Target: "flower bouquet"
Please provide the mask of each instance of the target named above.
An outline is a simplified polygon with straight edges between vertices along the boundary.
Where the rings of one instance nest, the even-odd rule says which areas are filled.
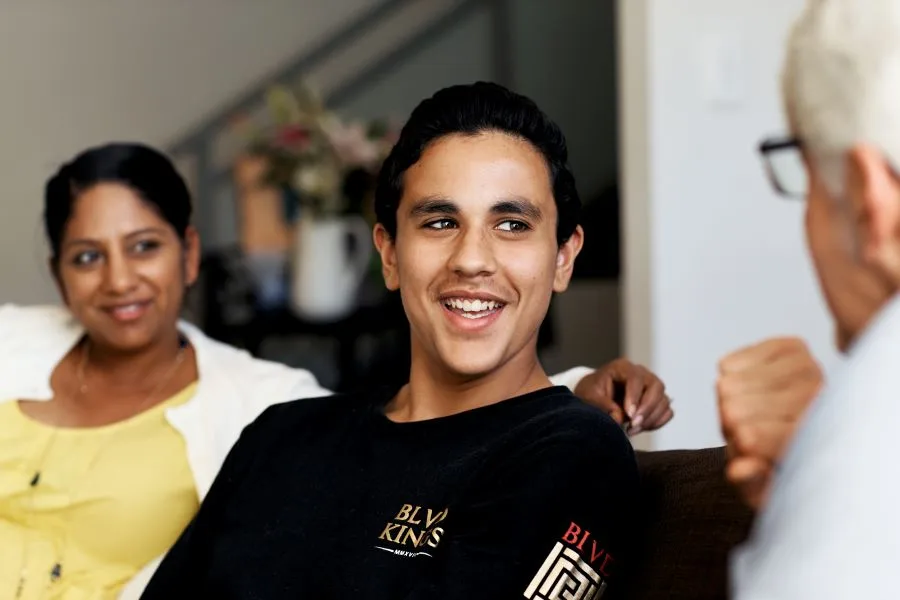
[[[244,228],[248,233],[244,249],[259,276],[259,290],[268,284],[274,291],[265,293],[265,305],[278,305],[286,298],[298,314],[311,319],[336,319],[352,311],[361,282],[377,268],[377,257],[372,253],[371,226],[374,216],[370,200],[378,170],[395,142],[399,131],[388,119],[347,121],[327,109],[318,94],[309,86],[301,85],[294,89],[281,86],[271,88],[267,94],[264,121],[262,127],[251,127],[249,118],[239,119],[237,124],[247,141],[247,156],[261,167],[253,185],[243,184]],[[278,264],[285,264],[290,272],[288,289],[263,266],[275,261],[266,247],[279,231],[288,231],[288,243],[276,242],[284,250],[276,257]]]
[[[271,88],[267,95],[264,127],[247,130],[247,119],[239,120],[248,138],[248,154],[265,158],[268,168],[264,182],[284,190],[289,201],[297,202],[300,211],[314,217],[331,216],[365,212],[365,203],[372,189],[378,170],[397,138],[399,128],[388,119],[347,121],[328,109],[311,86],[300,84],[295,90],[282,85]]]

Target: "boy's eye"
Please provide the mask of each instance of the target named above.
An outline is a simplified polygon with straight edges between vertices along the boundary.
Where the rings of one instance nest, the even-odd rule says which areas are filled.
[[[440,230],[448,229],[455,226],[455,222],[450,219],[439,219],[427,223],[425,227],[429,229]]]
[[[530,228],[527,223],[521,221],[513,220],[504,221],[498,225],[498,229],[502,231],[512,232],[516,233],[521,232],[528,231]]]

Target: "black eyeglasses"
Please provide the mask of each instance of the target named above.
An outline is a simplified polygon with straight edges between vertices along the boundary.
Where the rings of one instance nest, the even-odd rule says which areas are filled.
[[[759,149],[764,161],[767,174],[775,190],[783,196],[802,199],[806,197],[808,189],[807,174],[802,155],[802,142],[796,138],[791,137],[787,138],[770,138],[765,140],[760,144]]]

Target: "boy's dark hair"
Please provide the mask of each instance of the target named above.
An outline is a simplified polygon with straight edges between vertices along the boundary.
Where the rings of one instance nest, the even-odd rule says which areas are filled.
[[[397,224],[396,214],[403,192],[403,180],[405,172],[420,159],[422,154],[431,143],[448,135],[457,134],[472,136],[491,131],[502,132],[528,141],[542,154],[549,168],[552,188],[558,211],[557,238],[559,244],[566,243],[578,224],[581,203],[568,162],[568,153],[565,137],[559,128],[532,100],[494,83],[478,82],[473,84],[452,86],[441,90],[419,104],[412,113],[402,130],[399,139],[385,161],[379,174],[375,196],[375,211],[378,220],[392,237],[396,236]]]

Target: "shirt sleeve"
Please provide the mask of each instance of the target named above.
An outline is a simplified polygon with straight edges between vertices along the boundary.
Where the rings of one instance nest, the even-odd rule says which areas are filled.
[[[293,369],[295,380],[288,395],[289,400],[324,397],[333,395],[332,391],[322,387],[314,375],[310,371],[303,369]]]
[[[770,497],[763,511],[758,515],[750,540],[733,554],[731,565],[732,597],[738,600],[791,600],[799,598],[888,600],[897,598],[897,570],[900,559],[900,477],[894,461],[900,408],[896,393],[900,387],[900,371],[896,368],[897,342],[900,336],[900,305],[894,305],[894,318],[886,332],[874,330],[854,349],[855,354],[834,377],[810,409],[777,474]]]
[[[630,555],[628,530],[634,523],[632,516],[638,491],[638,474],[632,448],[622,431],[612,421],[577,432],[550,433],[492,467],[447,516],[446,530],[454,532],[446,537],[429,568],[419,574],[405,600],[524,598],[535,600],[561,600],[565,598],[608,598],[607,588],[614,589],[616,578]]]
[[[578,366],[569,369],[560,373],[550,376],[551,383],[554,385],[567,387],[570,391],[574,392],[575,388],[584,377],[594,372],[594,369],[582,366]]]
[[[172,548],[167,553],[141,596],[141,600],[167,600],[173,598],[203,598],[206,585],[205,576],[209,569],[210,551],[214,546],[210,542],[220,526],[223,509],[229,501],[233,491],[252,467],[255,457],[259,455],[259,449],[267,418],[273,410],[269,410],[245,428],[237,442],[231,449],[198,512]]]

